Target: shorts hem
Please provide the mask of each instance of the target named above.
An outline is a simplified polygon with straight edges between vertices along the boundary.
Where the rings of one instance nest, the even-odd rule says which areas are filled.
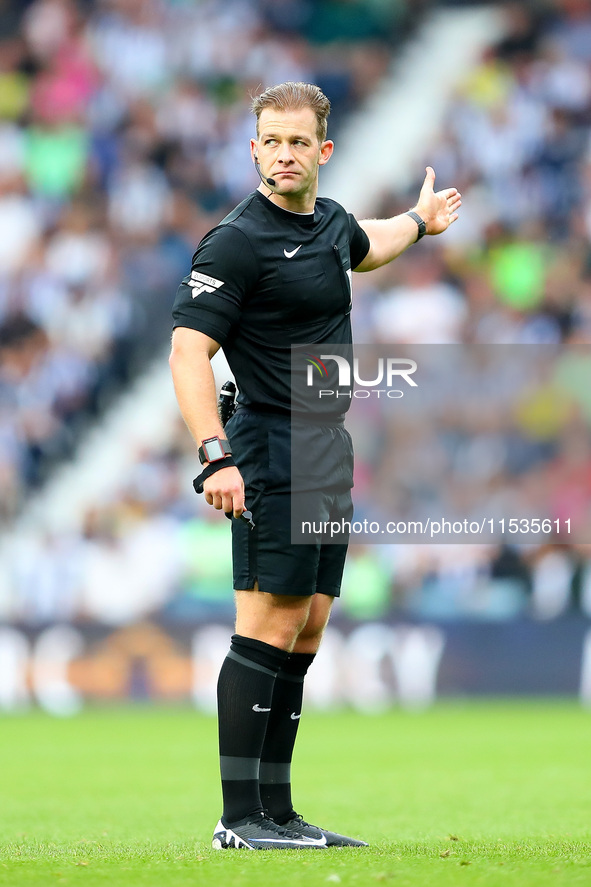
[[[259,591],[266,593],[289,597],[294,596],[300,596],[309,597],[317,593],[335,597],[340,597],[340,587],[332,585],[324,585],[311,589],[298,586],[290,586],[288,589],[284,584],[263,580],[257,577],[249,577],[243,584],[239,584],[239,580],[234,582],[234,591],[252,590],[257,582],[259,586]]]

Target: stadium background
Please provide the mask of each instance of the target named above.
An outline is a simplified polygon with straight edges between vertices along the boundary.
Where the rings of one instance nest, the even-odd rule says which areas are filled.
[[[171,301],[199,238],[258,182],[246,150],[253,128],[248,97],[261,87],[290,78],[317,81],[332,101],[330,132],[338,146],[321,188],[361,215],[390,216],[413,203],[427,162],[436,168],[439,185],[455,184],[463,194],[462,219],[443,237],[426,241],[380,272],[356,277],[353,320],[357,342],[503,344],[586,346],[591,335],[591,10],[586,0],[551,0],[485,5],[404,0],[203,0],[71,2],[67,0],[2,1],[0,12],[0,707],[12,712],[36,702],[55,714],[76,713],[86,700],[188,700],[210,711],[217,666],[225,651],[232,612],[227,524],[192,493],[195,451],[174,404],[166,361]],[[324,707],[347,703],[364,710],[428,704],[438,694],[569,694],[591,700],[591,559],[587,545],[406,545],[353,548],[343,596],[310,685],[309,702]],[[565,406],[550,378],[538,410],[495,434],[522,457],[511,462],[515,479],[544,452],[564,491],[588,514],[591,482],[590,397],[584,375]],[[365,492],[375,467],[371,450],[357,458],[357,487]],[[575,452],[565,454],[560,442],[568,431],[576,436]],[[478,453],[491,454],[483,437]]]

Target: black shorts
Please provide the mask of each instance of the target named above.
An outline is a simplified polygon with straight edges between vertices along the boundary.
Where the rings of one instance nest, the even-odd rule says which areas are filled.
[[[231,443],[235,460],[244,478],[246,507],[252,512],[255,530],[240,520],[232,520],[233,573],[235,591],[257,588],[264,592],[285,595],[311,595],[315,593],[339,596],[348,543],[348,533],[341,534],[337,541],[325,542],[320,534],[310,535],[311,543],[292,544],[292,521],[298,523],[302,514],[320,523],[327,521],[351,521],[353,512],[351,493],[353,458],[351,439],[342,424],[323,427],[314,426],[309,433],[312,451],[321,455],[319,473],[311,489],[293,490],[290,453],[291,433],[290,418],[264,415],[240,409],[225,428]],[[303,428],[305,439],[309,431]]]
[[[297,513],[300,502],[304,501],[307,510],[312,505],[316,521],[351,521],[353,508],[350,490],[316,490],[303,493],[269,493],[246,488],[246,502],[253,515],[255,527],[252,531],[243,521],[232,520],[233,577],[235,590],[252,589],[256,583],[260,591],[284,595],[310,595],[318,593],[339,597],[348,543],[324,542],[320,539],[308,544],[292,544],[292,509]]]

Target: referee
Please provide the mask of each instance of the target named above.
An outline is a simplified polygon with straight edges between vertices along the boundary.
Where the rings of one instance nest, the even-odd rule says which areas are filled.
[[[368,272],[391,261],[425,234],[438,235],[457,219],[461,200],[455,187],[434,193],[435,172],[429,167],[417,202],[411,211],[386,220],[357,221],[333,200],[317,197],[319,167],[329,162],[334,146],[327,136],[328,100],[316,85],[289,82],[267,89],[252,102],[257,125],[249,147],[262,184],[202,239],[194,256],[191,273],[181,282],[173,308],[174,326],[170,363],[180,410],[197,445],[203,470],[200,476],[207,503],[239,518],[247,506],[252,512],[255,529],[238,519],[232,521],[236,627],[218,682],[219,749],[224,811],[213,835],[213,848],[277,849],[291,847],[361,846],[365,843],[307,823],[295,810],[291,799],[290,767],[301,711],[304,678],[318,650],[334,598],[339,595],[347,543],[291,545],[291,456],[291,345],[305,345],[318,354],[323,344],[350,346],[351,271]],[[340,414],[331,413],[304,428],[302,442],[322,452],[322,469],[311,482],[318,517],[351,519],[352,447]],[[224,429],[218,419],[216,390],[210,360],[221,346],[239,387],[238,409]]]

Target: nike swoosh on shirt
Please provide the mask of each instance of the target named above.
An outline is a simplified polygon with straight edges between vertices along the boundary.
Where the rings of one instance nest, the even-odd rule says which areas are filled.
[[[257,702],[252,708],[253,711],[258,712],[270,712],[271,708],[261,708]]]
[[[289,259],[291,258],[298,252],[302,245],[301,244],[293,250],[289,252],[284,248],[284,253],[285,257]]]
[[[292,720],[296,720],[300,718],[301,717],[301,713],[296,715],[295,712],[292,712],[290,717],[291,717]]]

